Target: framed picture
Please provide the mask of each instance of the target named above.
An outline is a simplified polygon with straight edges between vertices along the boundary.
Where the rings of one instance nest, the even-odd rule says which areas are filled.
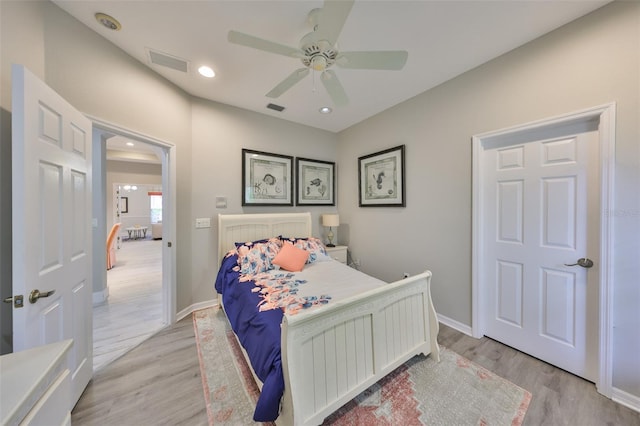
[[[359,163],[358,167],[359,173],[359,207],[405,207],[405,159],[404,161],[405,145],[399,146],[358,158]]]
[[[242,154],[242,206],[254,205],[269,206],[293,206],[293,184],[292,175],[293,157],[289,156],[243,149]]]
[[[296,158],[296,181],[297,185],[296,200],[297,205],[320,205],[335,206],[335,163],[326,161],[308,159],[304,158]]]
[[[120,207],[120,213],[128,213],[128,197],[120,197],[121,202]]]

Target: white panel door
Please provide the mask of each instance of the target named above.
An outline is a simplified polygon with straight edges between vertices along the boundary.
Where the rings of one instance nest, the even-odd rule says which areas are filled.
[[[14,65],[12,69],[12,129],[13,295],[13,338],[14,352],[65,339],[74,339],[69,359],[72,383],[71,410],[92,376],[92,336],[91,235],[91,122],[50,88],[22,66]],[[24,297],[22,304],[14,302],[20,296]],[[29,299],[39,291],[42,297]]]
[[[599,219],[598,215],[597,182],[598,146],[597,132],[590,131],[579,134],[498,147],[484,151],[483,164],[486,180],[484,205],[485,211],[484,279],[488,290],[485,323],[486,335],[589,380],[597,380],[598,333],[598,277],[596,256],[599,252],[597,234]],[[596,266],[590,269],[574,265],[579,258],[592,258]]]

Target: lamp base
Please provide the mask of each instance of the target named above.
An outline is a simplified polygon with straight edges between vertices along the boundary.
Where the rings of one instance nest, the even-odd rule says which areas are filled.
[[[335,244],[330,243],[325,246],[327,247],[336,247]]]

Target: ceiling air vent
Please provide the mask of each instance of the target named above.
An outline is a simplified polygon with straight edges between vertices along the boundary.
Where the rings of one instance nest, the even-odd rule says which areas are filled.
[[[267,106],[268,109],[271,109],[276,111],[281,112],[285,109],[285,107],[271,103],[270,102]]]
[[[151,63],[154,64],[170,68],[174,70],[184,72],[188,72],[188,61],[180,58],[156,51],[149,49],[147,49],[149,57]]]

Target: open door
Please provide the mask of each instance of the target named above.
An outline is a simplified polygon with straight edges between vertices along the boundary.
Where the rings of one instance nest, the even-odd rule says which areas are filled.
[[[14,352],[70,338],[74,341],[68,360],[72,379],[71,410],[81,395],[92,376],[92,287],[90,278],[92,265],[91,240],[91,150],[92,126],[91,121],[21,65],[12,65],[12,174],[13,182],[12,201],[13,223],[13,336]]]

